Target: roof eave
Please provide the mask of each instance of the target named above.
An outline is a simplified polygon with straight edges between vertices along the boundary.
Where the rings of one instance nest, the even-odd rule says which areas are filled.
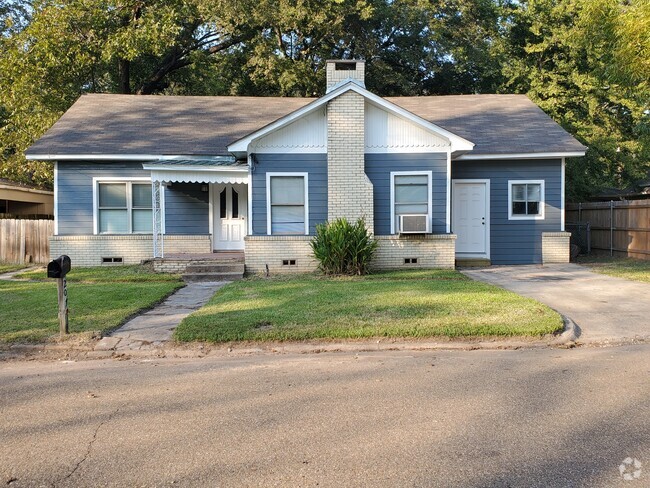
[[[582,150],[580,151],[566,151],[544,152],[522,153],[512,153],[476,154],[468,154],[464,153],[454,158],[454,160],[497,160],[520,159],[551,159],[562,158],[581,157],[586,154],[586,150]]]
[[[165,155],[143,154],[37,154],[29,154],[25,154],[27,160],[46,161],[145,161],[183,159],[200,159],[213,158],[217,159],[221,158],[228,159],[232,159],[232,156],[225,156],[221,155],[217,156],[181,155]]]

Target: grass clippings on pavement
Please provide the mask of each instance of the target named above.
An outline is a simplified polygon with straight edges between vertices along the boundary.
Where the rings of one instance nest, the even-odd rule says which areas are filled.
[[[541,336],[562,330],[562,318],[555,312],[538,302],[491,285],[474,281],[453,270],[418,270],[380,273],[363,277],[326,277],[311,275],[270,278],[250,278],[225,286],[215,294],[206,306],[184,319],[174,333],[178,341],[272,341],[322,339],[351,339],[377,337],[482,337]]]
[[[650,283],[650,260],[642,260],[630,258],[619,258],[604,256],[581,256],[578,260],[578,264],[586,265],[593,271],[610,276],[637,281]]]
[[[177,275],[157,274],[142,266],[115,266],[117,267],[73,268],[67,277],[68,287],[69,328],[71,333],[98,331],[105,333],[120,326],[125,320],[141,310],[150,308],[184,284]],[[43,341],[58,332],[57,280],[47,279],[43,270],[21,273],[20,278],[40,281],[0,281],[0,318],[0,342],[32,341]]]

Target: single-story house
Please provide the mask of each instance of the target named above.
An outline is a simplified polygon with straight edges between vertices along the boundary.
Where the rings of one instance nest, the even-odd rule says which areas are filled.
[[[54,199],[53,192],[36,186],[19,183],[2,178],[0,178],[0,215],[7,215],[13,217],[41,217],[50,218],[53,214],[53,205]]]
[[[453,267],[456,260],[480,259],[497,265],[560,262],[569,260],[569,234],[564,231],[565,158],[583,156],[586,149],[524,95],[466,95],[381,98],[364,88],[364,61],[328,61],[326,95],[317,98],[141,96],[85,94],[26,152],[29,159],[55,161],[55,234],[50,242],[52,255],[67,253],[78,266],[117,262],[134,263],[171,254],[242,250],[248,272],[306,270],[316,268],[308,246],[317,224],[340,217],[355,220],[362,216],[379,244],[375,265],[381,268],[418,267]]]

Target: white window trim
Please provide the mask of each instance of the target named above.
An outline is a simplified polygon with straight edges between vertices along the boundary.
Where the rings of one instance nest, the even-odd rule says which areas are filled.
[[[398,171],[390,173],[390,207],[391,229],[391,233],[392,235],[396,234],[395,223],[395,183],[394,185],[395,176],[411,176],[424,175],[428,176],[428,217],[431,230],[433,231],[432,214],[432,171]]]
[[[304,215],[305,225],[305,230],[304,235],[309,235],[309,209],[308,176],[308,172],[266,172],[266,183],[267,229],[267,235],[284,235],[282,234],[272,234],[271,209],[271,178],[276,176],[283,177],[281,176],[291,177],[291,176],[304,178],[304,192],[305,198],[304,207],[305,217]]]
[[[545,220],[545,180],[508,180],[508,220]],[[540,214],[536,215],[514,215],[512,212],[512,187],[516,184],[540,184]]]
[[[151,183],[151,177],[130,177],[126,178],[116,177],[93,177],[93,231],[94,235],[111,235],[109,234],[101,234],[99,231],[99,223],[98,218],[99,214],[98,199],[99,183],[121,183],[144,182]],[[161,188],[161,211],[163,214],[163,235],[164,233],[164,188]],[[127,209],[130,214],[131,206],[131,197],[129,189],[131,185],[127,185]],[[130,218],[129,221],[129,233],[119,235],[150,235],[147,233],[135,233],[131,232],[132,223]]]

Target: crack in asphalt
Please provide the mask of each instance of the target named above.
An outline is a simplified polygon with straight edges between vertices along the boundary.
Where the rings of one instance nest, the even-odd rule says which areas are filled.
[[[93,445],[97,439],[98,432],[104,425],[108,423],[118,414],[122,407],[121,405],[114,411],[104,420],[98,425],[94,432],[92,437],[87,446],[86,452],[82,458],[67,475],[56,481],[52,483],[52,488],[55,488],[58,484],[63,482],[69,479],[91,455]]]

